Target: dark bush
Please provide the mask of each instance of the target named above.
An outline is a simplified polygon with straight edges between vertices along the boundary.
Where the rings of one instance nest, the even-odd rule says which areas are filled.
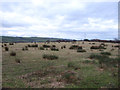
[[[109,52],[101,52],[102,55],[111,55],[111,53]]]
[[[16,56],[16,52],[12,51],[11,53],[10,51],[10,56]]]
[[[119,48],[120,46],[118,45],[113,46]]]
[[[52,47],[57,47],[54,45],[52,45]]]
[[[7,47],[5,47],[5,51],[9,51],[9,48]]]
[[[68,49],[82,49],[82,46],[74,45],[73,45]]]
[[[44,48],[50,48],[52,46],[48,45],[43,45]]]
[[[91,46],[90,49],[107,49],[102,46]]]
[[[7,44],[4,44],[4,46],[7,46]]]
[[[9,43],[9,45],[14,45],[14,43]]]
[[[43,57],[45,59],[51,60],[58,59],[58,56],[54,55],[44,54]]]
[[[51,50],[54,51],[59,51],[59,49],[52,47]]]
[[[38,47],[38,44],[34,44],[32,45],[28,44],[28,47]]]
[[[86,52],[86,50],[82,49],[78,49],[77,52]]]
[[[23,51],[26,49],[22,48]]]

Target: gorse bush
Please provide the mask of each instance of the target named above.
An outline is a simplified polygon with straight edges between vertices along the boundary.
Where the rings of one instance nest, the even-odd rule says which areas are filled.
[[[77,52],[86,52],[86,50],[82,49],[78,49]]]
[[[58,56],[54,55],[44,54],[43,57],[45,59],[51,60],[58,59]]]
[[[54,47],[52,47],[51,50],[54,51],[58,51],[60,50]]]
[[[68,49],[82,49],[82,46],[74,45],[73,45]]]
[[[90,49],[107,49],[102,46],[91,46]]]
[[[9,43],[9,45],[14,45],[14,43]]]
[[[7,46],[7,44],[4,44],[4,46]]]
[[[50,48],[52,46],[48,45],[43,45],[44,48]]]
[[[101,52],[102,55],[111,55],[111,53],[109,52]]]
[[[38,47],[38,44],[31,44],[33,45],[28,44],[28,47]]]
[[[16,52],[12,51],[11,53],[10,51],[10,56],[16,56]]]
[[[9,51],[9,48],[7,47],[5,47],[5,51]]]

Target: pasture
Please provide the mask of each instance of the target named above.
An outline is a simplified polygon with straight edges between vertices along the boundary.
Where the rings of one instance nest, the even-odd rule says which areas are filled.
[[[96,42],[79,41],[75,42],[53,42],[47,43],[43,42],[39,43],[12,43],[14,44],[6,43],[2,43],[2,78],[3,82],[2,84],[4,88],[117,88],[118,86],[118,65],[117,61],[119,60],[118,55],[118,43],[108,43]]]

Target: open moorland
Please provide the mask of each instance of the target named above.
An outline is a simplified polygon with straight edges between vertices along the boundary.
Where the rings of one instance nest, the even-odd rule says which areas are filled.
[[[47,42],[31,43],[1,43],[2,51],[2,76],[3,82],[2,84],[4,88],[117,88],[118,86],[118,60],[120,60],[118,57],[118,43],[110,43],[96,42],[78,41],[76,42],[51,42],[45,43]]]

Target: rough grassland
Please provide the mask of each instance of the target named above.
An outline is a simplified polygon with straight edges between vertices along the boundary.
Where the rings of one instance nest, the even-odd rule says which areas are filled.
[[[117,67],[106,67],[102,69],[100,69],[99,64],[97,60],[96,59],[94,63],[90,63],[94,60],[89,58],[90,54],[93,53],[100,53],[103,51],[95,50],[90,50],[90,46],[95,46],[100,45],[100,42],[95,42],[95,45],[93,44],[88,44],[93,42],[84,42],[84,44],[81,43],[83,42],[78,42],[74,44],[71,42],[66,42],[68,43],[62,42],[61,43],[55,42],[50,42],[50,43],[46,45],[56,45],[56,47],[60,50],[58,51],[51,51],[50,49],[46,50],[41,50],[37,48],[33,47],[28,47],[28,50],[22,51],[22,48],[28,45],[29,44],[35,44],[33,43],[17,43],[13,45],[9,45],[7,42],[7,46],[9,47],[9,51],[5,51],[3,46],[2,53],[2,70],[3,68],[2,74],[3,84],[2,84],[4,88],[44,88],[42,87],[49,88],[103,88],[117,88],[118,86],[118,82]],[[104,43],[108,45],[106,50],[105,48],[104,52],[110,52],[111,54],[110,58],[116,58],[118,55],[118,48],[113,47],[111,46],[113,45],[117,45],[119,44],[109,43]],[[68,48],[72,45],[78,45],[83,47],[87,52],[80,53],[75,50],[71,50]],[[55,60],[51,60],[43,59],[43,54],[50,54],[58,56],[59,58]],[[10,56],[10,51],[14,51],[16,52],[16,56]],[[16,57],[22,61],[20,63],[16,63],[15,61]],[[62,49],[60,47],[66,44],[66,48]],[[46,43],[36,43],[40,46],[39,47]],[[68,65],[68,63],[72,63],[74,65]],[[111,51],[112,47],[114,49],[115,50]]]

